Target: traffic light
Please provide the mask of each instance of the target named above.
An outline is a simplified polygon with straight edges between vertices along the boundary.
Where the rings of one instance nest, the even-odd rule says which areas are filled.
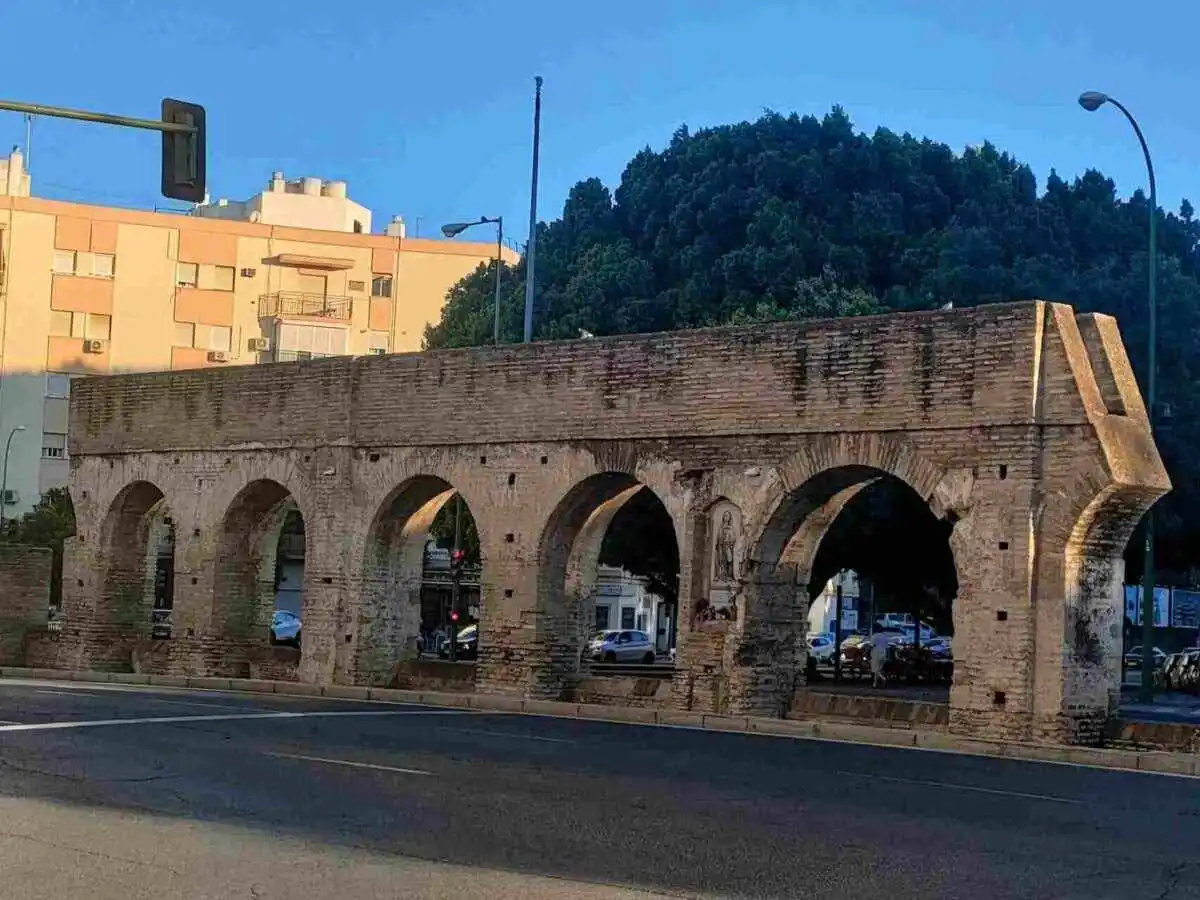
[[[165,98],[162,102],[162,122],[190,126],[191,131],[162,131],[162,194],[169,198],[194,203],[204,203],[206,190],[206,139],[205,110],[201,105]]]
[[[457,610],[451,612],[450,618],[453,623],[457,623],[459,620],[459,614]]]
[[[451,557],[451,572],[457,575],[462,569],[465,557],[464,551],[460,549],[452,550]]]

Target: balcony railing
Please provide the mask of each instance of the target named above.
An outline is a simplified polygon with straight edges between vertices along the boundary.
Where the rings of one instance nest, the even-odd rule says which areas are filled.
[[[338,355],[339,354],[330,354],[318,353],[309,351],[276,349],[274,356],[274,362],[287,362],[320,359]]]
[[[297,292],[278,292],[259,296],[259,317],[311,317],[342,320],[350,320],[352,310],[352,298],[345,296],[337,296]]]

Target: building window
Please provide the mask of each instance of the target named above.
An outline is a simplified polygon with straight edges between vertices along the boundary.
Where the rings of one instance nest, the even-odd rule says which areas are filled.
[[[205,265],[198,267],[196,286],[204,290],[234,291],[235,271],[234,267]]]
[[[56,337],[72,337],[73,314],[68,311],[52,310],[50,314],[50,335]]]
[[[70,391],[70,375],[63,373],[58,373],[48,372],[46,375],[45,396],[48,398],[65,398],[69,397]]]
[[[75,251],[69,251],[55,250],[53,258],[53,272],[56,274],[71,275],[75,274],[76,268],[76,255]]]
[[[111,316],[104,314],[86,314],[86,327],[84,336],[86,339],[101,340],[109,340],[111,337]]]
[[[189,348],[193,347],[194,341],[194,324],[186,322],[174,322],[173,346],[181,348]]]
[[[110,278],[114,277],[115,271],[115,257],[110,254],[92,254],[92,274],[97,277]]]
[[[52,310],[50,321],[50,335],[56,337],[64,337],[109,340],[111,336],[111,316],[104,314],[97,314]]]
[[[230,326],[216,326],[201,324],[195,324],[194,329],[194,347],[204,350],[229,352],[231,348],[232,330]]]
[[[369,354],[382,355],[388,353],[388,333],[384,331],[371,331],[369,334]]]
[[[621,607],[621,629],[626,630],[633,630],[635,622],[635,607]]]
[[[359,234],[363,232],[363,223],[359,220],[355,219],[353,222],[353,233]]]
[[[67,436],[64,434],[44,433],[42,443],[42,458],[47,459],[66,459],[66,440]]]
[[[178,287],[196,287],[198,282],[198,265],[194,263],[178,262],[176,269],[176,283]]]
[[[372,282],[371,296],[382,298],[392,298],[392,276],[388,275],[381,275],[373,277]]]
[[[595,627],[597,631],[604,631],[609,629],[609,623],[610,607],[607,605],[601,605],[599,604],[595,606]]]

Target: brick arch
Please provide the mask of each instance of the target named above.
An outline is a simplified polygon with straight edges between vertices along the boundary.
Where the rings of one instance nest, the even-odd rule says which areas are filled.
[[[356,572],[358,576],[355,635],[351,679],[358,683],[384,681],[404,652],[414,650],[421,626],[421,609],[425,553],[429,530],[440,511],[458,495],[474,519],[480,542],[482,562],[486,566],[487,532],[464,493],[443,475],[411,474],[395,485],[372,507],[374,511],[367,527]]]
[[[151,563],[153,528],[156,517],[161,518],[169,508],[169,500],[158,484],[144,478],[131,481],[119,488],[104,507],[105,511],[98,524],[98,550],[102,570],[100,603],[95,612],[94,626],[111,630],[126,640],[134,640],[149,635],[153,597],[153,570]]]
[[[1158,499],[1166,493],[1167,488],[1106,482],[1102,475],[1095,473],[1078,477],[1070,491],[1059,498],[1061,509],[1044,509],[1043,553],[1061,555],[1062,591],[1066,619],[1064,647],[1073,662],[1066,670],[1067,689],[1072,697],[1086,700],[1093,719],[1098,711],[1113,710],[1119,702],[1125,602],[1124,595],[1124,552],[1139,522]],[[1071,715],[1074,734],[1094,732],[1098,725]]]
[[[668,517],[678,542],[679,524],[661,493],[635,475],[636,463],[632,458],[624,471],[597,471],[578,480],[564,494],[547,517],[540,531],[537,546],[537,640],[544,654],[533,670],[534,691],[553,693],[561,689],[569,676],[578,670],[587,635],[593,626],[588,602],[594,589],[602,544],[609,527],[620,510],[642,491],[651,491]]]
[[[952,512],[940,488],[946,478],[946,472],[925,457],[908,441],[888,435],[861,432],[857,434],[824,435],[813,438],[805,449],[797,452],[777,467],[778,478],[765,498],[757,519],[751,529],[751,559],[758,564],[775,564],[786,554],[795,559],[798,548],[791,538],[806,520],[815,514],[829,524],[851,498],[871,481],[883,475],[893,476],[905,484],[930,505],[934,514],[941,518]],[[800,496],[806,489],[811,492],[808,498]]]
[[[297,508],[305,527],[306,559],[313,544],[311,528],[314,523],[309,511],[286,485],[271,478],[256,478],[242,484],[225,506],[218,522],[214,579],[213,632],[223,638],[242,640],[266,640],[275,599],[275,573],[279,535],[289,510]]]

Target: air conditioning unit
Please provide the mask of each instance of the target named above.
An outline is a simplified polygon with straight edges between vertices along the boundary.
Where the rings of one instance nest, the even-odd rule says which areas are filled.
[[[224,363],[229,361],[229,354],[225,351],[209,351],[207,355],[207,359],[209,362]]]
[[[271,343],[269,338],[265,337],[251,337],[248,342],[250,352],[268,352],[271,348]]]
[[[3,491],[2,499],[4,505],[14,505],[18,503],[20,499],[19,492],[14,489],[7,489]]]
[[[104,352],[105,346],[104,341],[96,339],[88,339],[83,341],[83,351],[86,353],[98,354]]]
[[[255,268],[241,268],[240,273],[241,277],[246,278],[255,278],[257,271]]]

